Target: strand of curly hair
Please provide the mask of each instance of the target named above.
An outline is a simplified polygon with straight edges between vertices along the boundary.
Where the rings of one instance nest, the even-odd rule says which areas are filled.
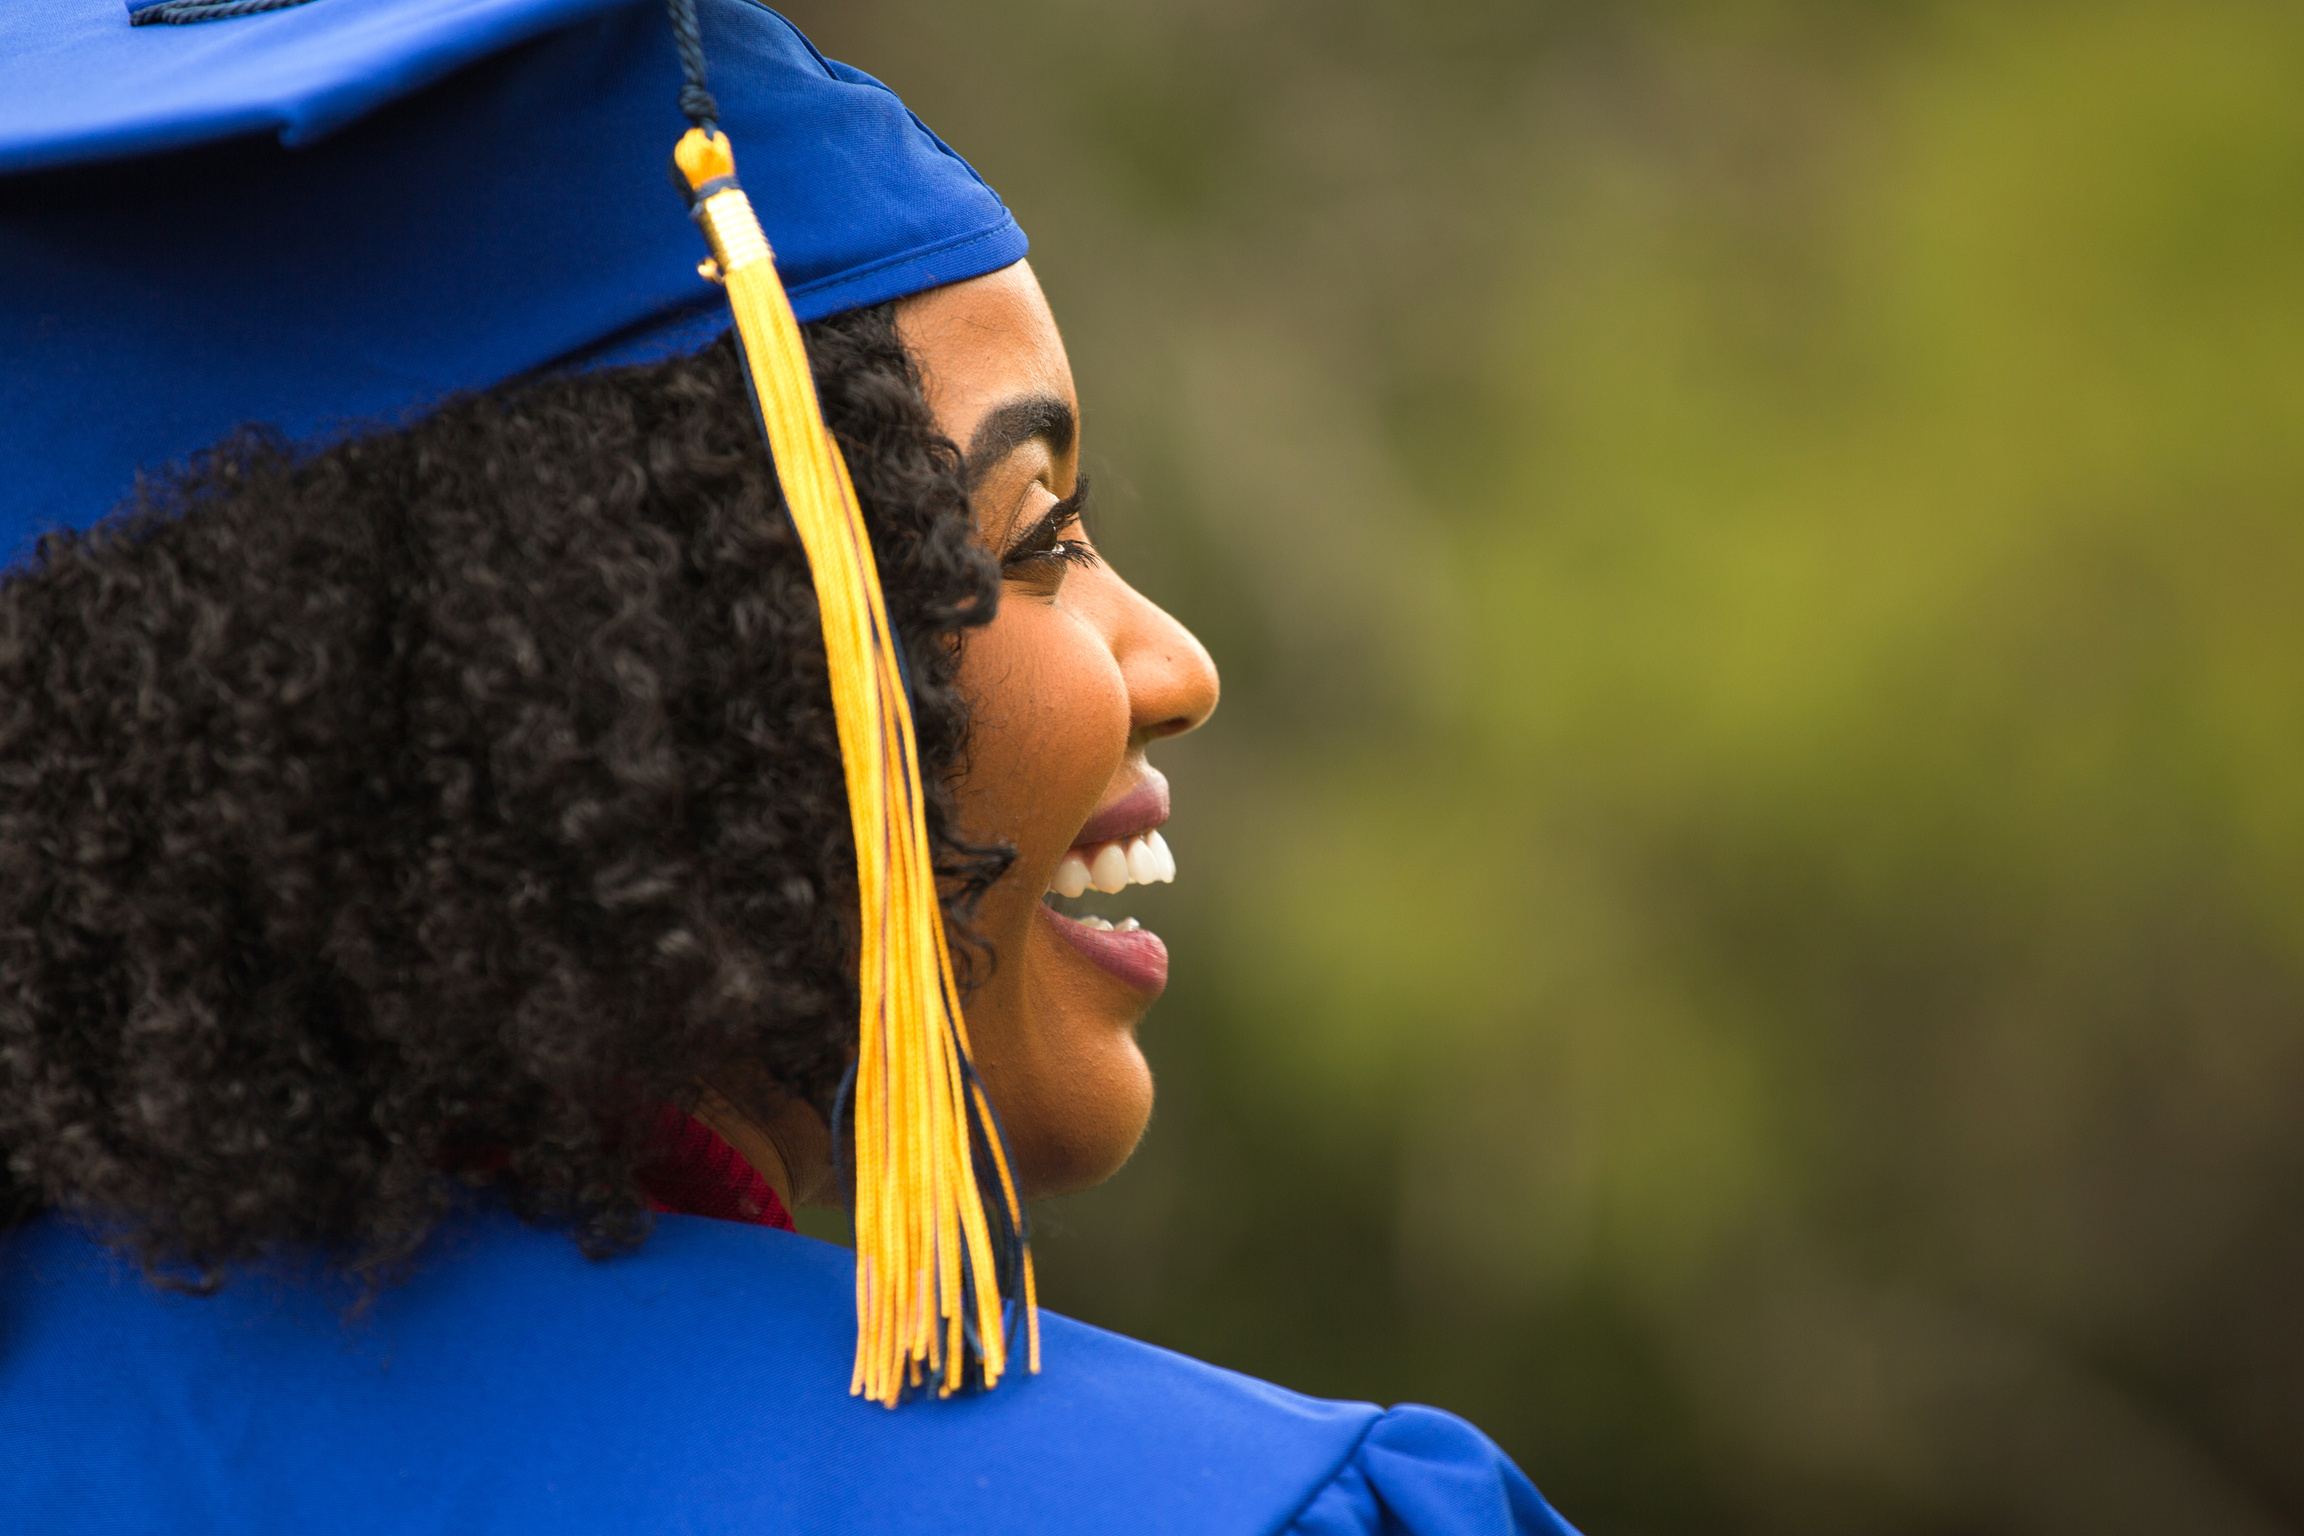
[[[493,1185],[529,1220],[564,1223],[593,1254],[638,1242],[650,1221],[637,1181],[660,1105],[690,1102],[704,1081],[764,1114],[783,1093],[826,1105],[855,1045],[853,856],[810,578],[754,426],[732,345],[687,358],[507,386],[313,453],[246,431],[140,491],[131,508],[88,533],[47,536],[33,564],[0,587],[0,1205],[90,1218],[158,1278],[213,1285],[226,1265],[292,1246],[320,1249],[373,1286],[408,1262],[466,1185]],[[807,338],[825,413],[851,465],[912,679],[933,840],[956,918],[1005,867],[1006,853],[958,837],[948,785],[965,752],[966,712],[953,684],[959,635],[993,613],[998,571],[970,534],[965,478],[884,306],[810,325]]]

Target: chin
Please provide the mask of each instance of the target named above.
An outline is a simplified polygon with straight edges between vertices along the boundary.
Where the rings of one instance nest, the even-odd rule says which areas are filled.
[[[1037,1199],[1079,1191],[1108,1179],[1132,1156],[1150,1120],[1154,1095],[1152,1073],[1137,1043],[1136,1028],[1157,994],[1124,982],[1088,960],[1052,926],[1037,899],[996,951],[1008,959],[966,1006],[973,1057],[1001,1120],[1022,1196]]]
[[[1124,1047],[1092,1074],[1079,1074],[1061,1091],[1044,1098],[1035,1094],[1037,1112],[1013,1117],[1003,1111],[1024,1197],[1032,1200],[1077,1192],[1098,1185],[1118,1171],[1135,1151],[1149,1123],[1154,1099],[1151,1072],[1131,1038],[1124,1038]]]

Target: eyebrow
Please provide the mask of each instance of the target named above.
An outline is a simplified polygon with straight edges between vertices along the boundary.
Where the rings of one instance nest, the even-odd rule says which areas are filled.
[[[1077,432],[1077,421],[1069,403],[1054,395],[1036,395],[1003,403],[986,414],[973,432],[965,454],[969,482],[972,489],[1002,460],[1026,443],[1036,439],[1045,440],[1054,452],[1061,455],[1071,447]]]

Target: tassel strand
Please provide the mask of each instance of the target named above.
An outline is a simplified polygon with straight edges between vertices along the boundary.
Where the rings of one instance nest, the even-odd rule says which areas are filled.
[[[858,1342],[851,1392],[891,1406],[933,1378],[939,1395],[1000,1380],[1010,1361],[1002,1292],[1021,1289],[1029,1370],[1040,1368],[1036,1295],[1021,1211],[998,1123],[975,1076],[937,893],[911,715],[869,539],[844,461],[822,420],[804,344],[757,218],[739,185],[726,136],[697,127],[680,139],[673,162],[713,252],[705,272],[725,284],[767,440],[791,515],[806,550],[819,603],[856,851],[861,914],[859,1051],[854,1090]],[[980,1146],[1001,1201],[988,1212],[977,1167]],[[1007,1265],[995,1262],[995,1222]]]

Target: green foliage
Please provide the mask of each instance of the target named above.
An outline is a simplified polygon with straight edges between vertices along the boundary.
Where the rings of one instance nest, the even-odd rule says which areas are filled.
[[[1071,340],[1119,563],[1212,642],[1228,684],[1218,721],[1169,752],[1182,878],[1132,907],[1171,939],[1176,985],[1145,1029],[1164,1101],[1139,1160],[1107,1189],[1043,1211],[1040,1249],[1058,1307],[1318,1392],[1436,1401],[1479,1420],[1591,1532],[2265,1532],[2304,1521],[2294,1427],[2304,1406],[2304,781],[2304,23],[2271,3],[1744,5],[1048,0],[802,10],[826,46],[890,78],[1010,196]]]

